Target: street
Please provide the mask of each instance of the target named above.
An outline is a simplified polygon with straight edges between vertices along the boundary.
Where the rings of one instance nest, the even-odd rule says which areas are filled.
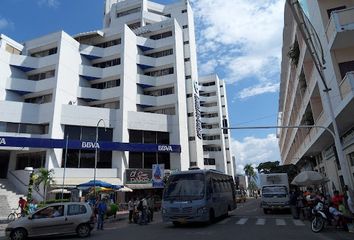
[[[170,240],[185,239],[193,239],[213,240],[217,239],[224,240],[243,240],[258,239],[265,240],[282,239],[291,240],[295,239],[308,240],[353,239],[354,233],[350,233],[334,229],[325,229],[323,232],[315,234],[310,230],[310,221],[294,220],[288,212],[282,212],[272,213],[265,215],[259,207],[260,199],[248,199],[246,203],[240,203],[237,210],[233,211],[228,218],[221,219],[214,224],[210,225],[195,224],[178,227],[174,227],[171,223],[163,223],[159,213],[155,213],[155,218],[154,222],[144,226],[133,224],[128,224],[126,219],[119,221],[106,224],[104,231],[93,231],[89,239],[136,239],[155,240],[163,237]],[[79,239],[73,235],[69,237],[57,237],[51,239]]]

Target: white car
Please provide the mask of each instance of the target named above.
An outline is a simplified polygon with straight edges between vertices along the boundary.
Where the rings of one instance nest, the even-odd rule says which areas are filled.
[[[59,235],[76,234],[80,237],[88,237],[94,226],[94,219],[91,207],[87,203],[79,202],[66,202],[64,203],[59,203],[51,204],[43,208],[28,216],[19,218],[15,221],[9,223],[5,231],[7,237],[12,240],[22,240],[28,237],[55,235]]]

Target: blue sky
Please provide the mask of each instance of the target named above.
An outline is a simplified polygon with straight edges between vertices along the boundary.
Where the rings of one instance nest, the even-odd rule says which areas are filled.
[[[227,82],[227,92],[230,122],[230,126],[255,126],[276,125],[277,121],[281,52],[282,42],[283,14],[285,0],[190,0],[194,9],[198,54],[198,70],[201,75],[215,73]],[[0,32],[20,42],[61,30],[73,34],[102,28],[103,6],[105,0],[1,0],[0,17]],[[242,173],[243,166],[248,163],[257,165],[261,162],[280,160],[277,140],[275,136],[276,130],[271,129],[267,130],[235,130],[231,131],[232,141],[232,150],[236,158],[238,173]],[[180,0],[154,0],[159,3],[172,3]]]

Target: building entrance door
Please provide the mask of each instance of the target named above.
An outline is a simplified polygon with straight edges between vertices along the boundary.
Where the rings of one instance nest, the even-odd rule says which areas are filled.
[[[10,155],[10,152],[6,151],[0,151],[0,178],[6,178],[7,176],[8,167]]]

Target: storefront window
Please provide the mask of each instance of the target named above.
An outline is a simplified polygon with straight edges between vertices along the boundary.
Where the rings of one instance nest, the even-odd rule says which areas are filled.
[[[37,152],[18,154],[16,156],[16,170],[24,170],[25,168],[26,167],[41,168],[45,166],[46,153],[45,151],[43,152]]]
[[[142,153],[134,152],[130,152],[129,155],[129,168],[143,168]]]

